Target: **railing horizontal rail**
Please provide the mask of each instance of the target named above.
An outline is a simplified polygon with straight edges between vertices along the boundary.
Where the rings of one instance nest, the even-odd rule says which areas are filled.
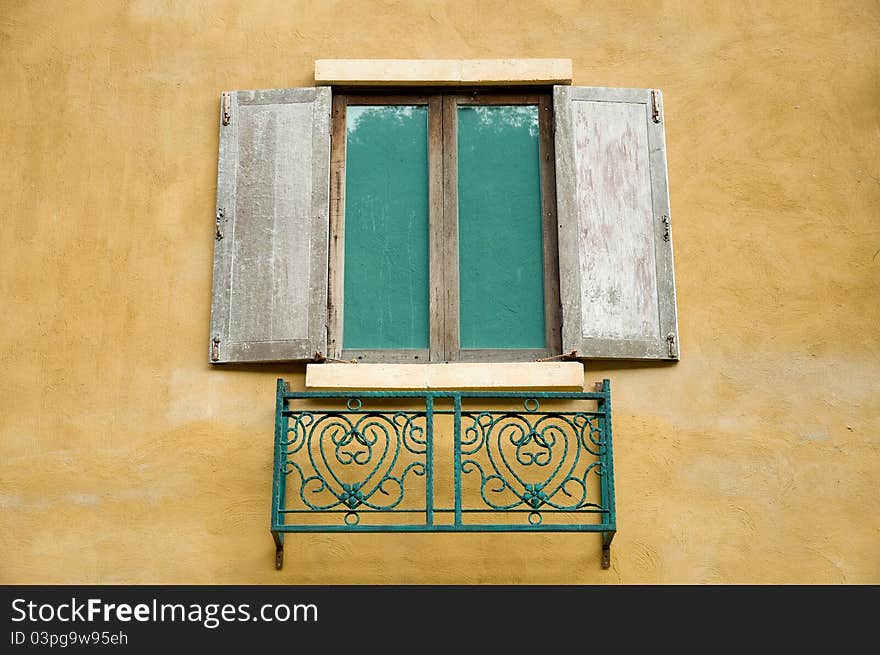
[[[422,524],[394,526],[394,530],[388,530],[389,526],[379,525],[301,525],[297,526],[289,525],[279,527],[278,531],[291,533],[300,532],[437,532],[577,532],[605,533],[609,530],[607,526],[596,524],[587,524],[533,525],[525,525],[513,527],[507,525],[485,524],[475,524],[457,525],[439,524],[430,526]]]
[[[517,399],[528,398],[557,399],[602,400],[606,397],[603,393],[593,392],[534,392],[512,391],[485,392],[481,391],[309,391],[285,391],[282,397],[288,399],[327,398],[422,398],[430,396],[436,398],[484,398],[501,399],[508,398]]]

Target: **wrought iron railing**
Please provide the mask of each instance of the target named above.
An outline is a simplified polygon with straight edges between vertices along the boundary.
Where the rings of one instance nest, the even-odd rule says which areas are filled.
[[[610,544],[616,529],[613,472],[610,385],[606,379],[592,392],[467,392],[452,391],[370,392],[294,392],[279,378],[277,392],[271,531],[276,543],[276,568],[282,568],[285,532],[465,532],[469,531],[594,532],[602,534],[602,567],[610,567]]]

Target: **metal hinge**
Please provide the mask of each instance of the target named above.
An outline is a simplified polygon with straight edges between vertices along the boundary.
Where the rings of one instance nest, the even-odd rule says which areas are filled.
[[[230,106],[231,101],[230,98],[230,93],[223,92],[222,95],[222,123],[224,126],[229,125],[231,119]]]
[[[654,123],[660,123],[661,121],[660,100],[659,96],[660,92],[656,90],[651,90],[652,114],[652,119]]]
[[[211,344],[211,361],[218,361],[220,357],[219,354],[219,347],[221,339],[220,339],[219,335],[215,335],[212,339]]]
[[[218,241],[222,239],[224,235],[223,235],[221,227],[221,221],[224,217],[224,210],[221,208],[219,208],[216,213],[215,230],[215,239]]]
[[[674,333],[669,333],[666,337],[667,344],[668,348],[668,353],[669,357],[674,358],[676,355],[676,338]]]
[[[662,215],[661,220],[664,226],[664,230],[663,239],[668,242],[670,239],[670,220],[668,215]]]

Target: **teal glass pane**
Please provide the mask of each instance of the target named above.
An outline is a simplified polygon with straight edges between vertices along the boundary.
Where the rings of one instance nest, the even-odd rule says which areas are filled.
[[[345,237],[343,347],[347,349],[427,349],[429,345],[429,235],[427,106],[348,106],[346,117]]]
[[[538,114],[538,106],[463,106],[458,108],[458,176],[460,311],[460,345],[461,349],[492,348],[545,348],[544,286]]]

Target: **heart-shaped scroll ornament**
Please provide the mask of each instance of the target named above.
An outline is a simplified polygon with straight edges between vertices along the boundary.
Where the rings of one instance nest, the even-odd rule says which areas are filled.
[[[329,414],[317,419],[307,435],[307,451],[313,474],[303,479],[300,496],[311,509],[326,509],[342,507],[352,511],[362,506],[374,509],[388,509],[399,503],[403,495],[402,481],[391,474],[401,451],[401,427],[390,416],[376,413],[360,415],[344,414]],[[381,496],[373,498],[378,491]]]
[[[534,510],[547,509],[572,510],[583,506],[587,495],[585,479],[590,467],[581,446],[580,434],[583,427],[568,417],[555,415],[490,414],[483,413],[474,418],[472,426],[466,430],[466,440],[462,443],[471,446],[462,450],[469,457],[462,460],[462,471],[467,474],[478,469],[481,475],[481,494],[485,503],[493,509],[501,510],[524,506]]]

